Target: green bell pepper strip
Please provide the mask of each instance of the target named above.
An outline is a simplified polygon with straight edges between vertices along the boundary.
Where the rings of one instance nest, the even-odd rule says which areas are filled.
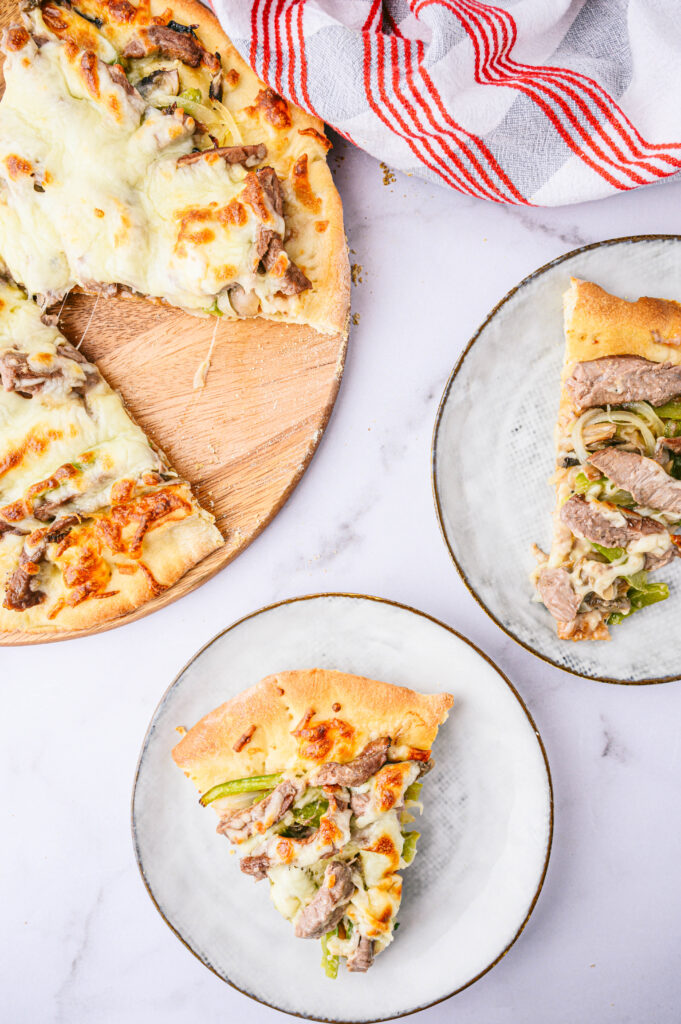
[[[416,781],[409,785],[405,792],[404,796],[405,800],[418,800],[423,786],[423,783]]]
[[[404,833],[404,843],[402,853],[402,858],[407,865],[413,861],[416,851],[416,844],[421,834],[415,830],[410,832]]]
[[[593,480],[589,479],[585,473],[580,471],[575,477],[574,485],[576,493],[584,493],[589,490],[592,486],[605,483],[606,479],[604,476]]]
[[[322,959],[321,964],[327,976],[332,979],[336,979],[338,974],[339,960],[339,956],[330,954],[328,950],[328,940],[338,934],[338,927],[329,932],[321,938],[322,954]]]
[[[329,803],[327,799],[314,800],[300,808],[292,808],[292,814],[295,820],[293,824],[286,826],[279,831],[279,835],[288,838],[303,838],[309,830],[319,828],[322,815],[328,810]]]
[[[593,542],[592,543],[593,547],[610,562],[613,562],[622,557],[625,553],[625,549],[620,547],[608,548]]]
[[[239,794],[274,789],[282,777],[282,773],[273,773],[275,774],[256,776],[229,781],[215,786],[202,795],[199,801],[203,807],[218,799]]]
[[[177,102],[182,106],[182,101],[187,101],[191,103],[198,104],[202,104],[202,96],[201,91],[197,88],[192,88],[182,91],[177,98]]]
[[[671,401],[655,408],[655,413],[662,419],[668,419],[681,420],[681,401]]]
[[[665,600],[669,597],[669,589],[667,584],[662,582],[648,584],[644,583],[639,588],[629,588],[628,596],[631,606],[628,612],[615,612],[608,617],[608,625],[617,625],[636,611],[646,606]],[[644,573],[631,577],[632,581]]]

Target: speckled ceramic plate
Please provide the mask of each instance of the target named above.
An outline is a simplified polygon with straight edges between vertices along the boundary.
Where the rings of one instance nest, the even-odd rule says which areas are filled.
[[[678,640],[678,621],[681,610],[681,560],[676,560],[655,576],[670,583],[670,598],[637,614],[612,631],[612,641],[574,643],[557,639],[554,620],[541,604],[533,602],[529,575],[535,564],[531,549],[533,541],[549,550],[554,492],[548,481],[555,462],[553,435],[558,409],[563,348],[562,295],[573,276],[592,281],[627,300],[646,295],[681,300],[681,238],[674,236],[642,236],[607,241],[570,252],[527,277],[500,302],[467,346],[449,380],[440,405],[433,440],[433,488],[443,536],[461,576],[475,598],[505,632],[539,657],[573,673],[602,681],[622,683],[656,683],[681,677],[681,646]]]
[[[376,598],[321,594],[266,608],[226,629],[194,658],[167,691],[151,722],[140,757],[133,799],[133,835],[138,862],[146,887],[163,917],[188,948],[219,976],[252,997],[287,1012],[321,1020],[364,1022],[404,1015],[451,995],[482,976],[507,950],[523,928],[538,897],[547,866],[552,832],[551,784],[543,747],[529,714],[511,684],[486,657],[454,631],[423,614]],[[428,691],[449,690],[456,703],[435,744],[434,769],[426,781],[418,856],[406,872],[398,936],[365,976],[341,972],[335,982],[321,971],[319,942],[298,940],[270,903],[267,885],[242,874],[226,840],[215,833],[216,817],[199,806],[194,788],[170,759],[179,725],[190,726],[211,709],[274,671],[315,666],[334,668]]]

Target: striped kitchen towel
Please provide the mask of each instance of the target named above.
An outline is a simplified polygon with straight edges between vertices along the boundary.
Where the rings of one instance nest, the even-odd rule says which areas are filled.
[[[280,94],[325,121],[352,142],[395,168],[448,185],[467,195],[513,204],[555,205],[590,200],[667,179],[681,169],[681,0],[497,0],[496,4],[466,0],[212,0],[228,35],[261,78]]]

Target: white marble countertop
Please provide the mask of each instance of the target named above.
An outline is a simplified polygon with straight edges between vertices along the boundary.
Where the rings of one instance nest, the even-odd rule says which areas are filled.
[[[137,756],[149,720],[165,687],[200,646],[241,615],[290,596],[323,591],[365,592],[412,604],[452,625],[482,647],[515,682],[543,734],[553,774],[556,804],[554,845],[546,883],[530,923],[508,955],[483,979],[451,1000],[417,1015],[419,1024],[439,1024],[456,1016],[457,1024],[572,1024],[576,1021],[677,1023],[681,1013],[681,817],[678,811],[681,683],[639,688],[588,682],[553,669],[515,645],[488,619],[462,585],[439,534],[431,493],[430,446],[435,413],[446,380],[463,346],[496,302],[528,272],[582,243],[629,234],[681,231],[681,183],[639,191],[597,203],[553,210],[510,208],[477,201],[401,176],[387,185],[379,163],[339,141],[331,158],[344,202],[352,259],[363,268],[351,302],[360,322],[352,331],[344,381],[328,430],[302,482],[275,521],[238,560],[193,594],[146,619],[88,639],[35,648],[0,649],[3,731],[0,776],[2,799],[0,1018],[8,1024],[178,1024],[281,1021],[285,1018],[230,989],[191,956],[165,925],[145,892],[134,860],[129,826],[130,796]]]

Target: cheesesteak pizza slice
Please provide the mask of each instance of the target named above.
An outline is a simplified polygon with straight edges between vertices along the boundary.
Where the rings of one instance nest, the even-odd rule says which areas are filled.
[[[2,34],[6,91],[0,103],[0,249],[12,276],[32,293],[55,301],[75,286],[85,291],[143,295],[193,312],[231,317],[258,316],[309,325],[322,332],[334,333],[346,330],[349,304],[349,271],[341,204],[325,160],[329,144],[321,122],[292,106],[264,85],[243,61],[210,12],[196,0],[141,0],[136,6],[128,0],[26,0],[21,19]]]
[[[557,462],[554,478],[557,496],[552,547],[548,556],[537,549],[539,563],[534,575],[538,597],[556,619],[559,637],[576,640],[609,638],[609,626],[617,624],[645,606],[668,598],[668,584],[649,580],[649,573],[666,565],[679,551],[681,537],[673,531],[681,524],[681,303],[646,297],[632,303],[611,295],[593,283],[573,279],[565,298],[566,345],[559,416],[556,430]]]
[[[108,386],[95,366],[42,318],[39,307],[16,287],[0,279],[0,631],[89,628],[137,608],[181,577],[189,568],[223,543],[212,516],[199,507],[187,483],[180,479],[127,414],[119,395]]]
[[[173,758],[199,789],[201,805],[211,804],[221,818],[217,830],[239,849],[241,870],[258,880],[268,878],[274,907],[293,924],[295,936],[322,940],[322,967],[335,978],[341,957],[350,971],[365,971],[392,940],[402,892],[401,870],[413,860],[418,832],[406,828],[419,804],[420,779],[430,767],[431,746],[454,701],[450,694],[425,695],[405,688],[332,670],[287,671],[266,678],[201,719],[173,750]]]

